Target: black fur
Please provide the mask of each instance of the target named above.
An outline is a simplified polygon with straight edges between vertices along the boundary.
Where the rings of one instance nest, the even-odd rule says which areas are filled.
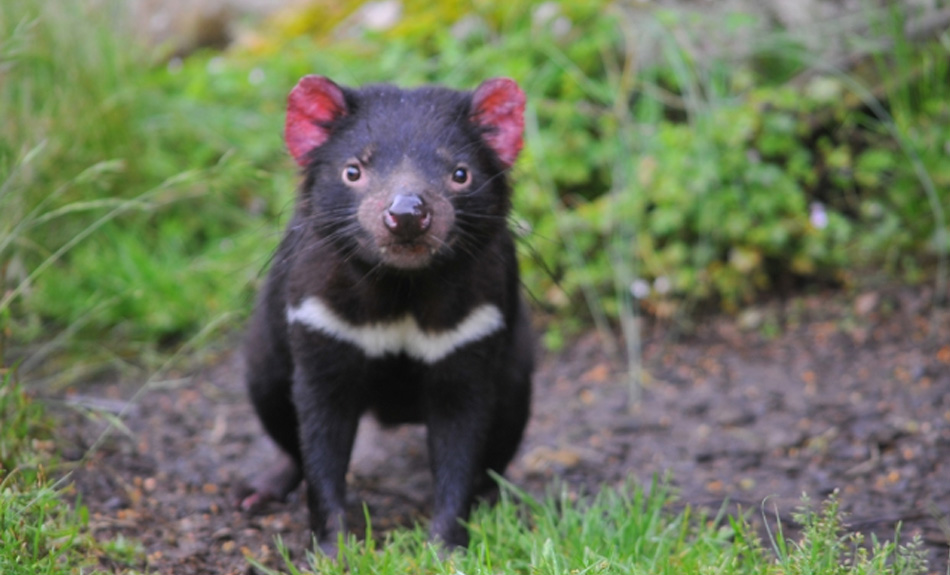
[[[506,223],[511,198],[504,165],[484,138],[487,128],[472,120],[472,94],[435,87],[406,91],[389,86],[372,86],[357,90],[342,88],[347,112],[324,124],[330,138],[308,153],[295,214],[278,249],[247,333],[245,349],[250,396],[266,430],[287,454],[285,466],[264,475],[251,489],[262,498],[281,498],[305,478],[312,531],[330,550],[344,524],[345,477],[359,417],[370,410],[385,424],[425,423],[435,490],[431,535],[449,545],[466,546],[469,536],[461,524],[477,496],[493,488],[487,471],[502,473],[517,450],[529,412],[533,348],[525,306],[520,295],[514,245]],[[425,332],[450,330],[480,304],[494,304],[502,313],[505,328],[459,349],[432,365],[401,354],[369,359],[359,348],[287,319],[287,308],[315,295],[352,325],[383,323],[411,314]],[[367,200],[384,207],[393,193],[422,193],[438,222],[452,221],[434,254],[413,261],[413,266],[392,265],[378,249],[385,230],[362,224],[358,212]],[[351,159],[359,157],[371,189],[355,192],[340,176]],[[458,193],[445,184],[456,165],[466,165],[472,181],[467,190]],[[393,182],[412,182],[426,189],[396,190],[385,188]]]

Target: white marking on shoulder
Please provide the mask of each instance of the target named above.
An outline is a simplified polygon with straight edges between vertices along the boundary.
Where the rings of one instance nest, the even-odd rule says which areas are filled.
[[[350,343],[361,349],[369,357],[376,357],[403,352],[409,356],[428,364],[434,364],[464,346],[493,334],[504,327],[504,318],[496,305],[484,304],[474,308],[455,328],[434,333],[423,331],[411,313],[397,320],[360,325],[355,325],[342,318],[317,297],[308,297],[295,307],[287,307],[287,318],[289,323],[298,323],[336,339]]]

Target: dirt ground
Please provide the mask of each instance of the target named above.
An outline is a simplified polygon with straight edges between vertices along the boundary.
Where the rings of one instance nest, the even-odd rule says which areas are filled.
[[[676,334],[666,325],[644,327],[643,363],[647,376],[639,402],[629,410],[623,366],[610,359],[596,333],[581,338],[560,353],[545,353],[536,376],[533,415],[522,447],[507,476],[518,485],[538,495],[557,477],[578,491],[671,472],[681,502],[718,509],[724,500],[758,514],[764,500],[787,521],[804,491],[816,502],[837,489],[850,528],[890,539],[898,521],[905,540],[918,533],[927,546],[933,573],[947,573],[950,527],[950,313],[931,307],[927,289],[893,288],[846,297],[828,293],[764,305],[734,318],[709,319],[688,335]],[[200,373],[173,381],[100,385],[70,395],[67,402],[92,408],[99,418],[77,409],[62,410],[62,440],[66,456],[77,464],[72,479],[90,513],[91,526],[101,537],[121,535],[143,541],[152,571],[177,574],[250,573],[244,553],[277,566],[274,539],[279,535],[299,555],[308,543],[306,509],[299,495],[256,516],[242,515],[231,507],[228,494],[235,481],[270,461],[270,449],[245,397],[237,358],[229,356]],[[427,519],[431,494],[422,428],[383,430],[367,419],[361,427],[349,480],[350,527],[363,532],[362,501],[366,501],[377,532]],[[118,413],[136,390],[140,392],[122,418],[128,430],[115,432],[89,452],[106,423],[103,414]]]

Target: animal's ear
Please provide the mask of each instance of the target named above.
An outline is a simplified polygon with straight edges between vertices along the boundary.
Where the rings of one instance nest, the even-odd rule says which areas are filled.
[[[473,93],[471,116],[472,122],[486,129],[482,138],[494,152],[505,167],[510,167],[515,161],[523,145],[525,95],[516,82],[507,78],[495,78],[484,81]]]
[[[302,166],[306,165],[309,153],[324,143],[331,135],[327,124],[348,113],[342,89],[326,77],[314,75],[309,75],[302,78],[289,94],[287,113],[285,123],[285,142],[290,153],[297,163]]]

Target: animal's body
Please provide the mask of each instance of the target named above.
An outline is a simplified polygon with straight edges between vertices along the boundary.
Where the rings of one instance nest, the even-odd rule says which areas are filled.
[[[308,75],[290,93],[285,131],[287,146],[304,173],[293,218],[276,253],[247,334],[245,349],[250,396],[265,429],[283,451],[280,464],[258,476],[240,496],[241,507],[254,508],[267,499],[281,499],[305,479],[312,531],[329,550],[344,526],[345,477],[359,418],[369,410],[384,424],[424,423],[435,490],[431,535],[448,545],[467,545],[468,535],[462,523],[476,497],[494,487],[488,471],[502,473],[517,450],[529,413],[533,347],[519,280],[513,240],[506,224],[511,194],[505,175],[522,146],[524,95],[512,80],[488,80],[471,93],[431,86],[407,91],[386,85],[345,89],[322,77]]]

